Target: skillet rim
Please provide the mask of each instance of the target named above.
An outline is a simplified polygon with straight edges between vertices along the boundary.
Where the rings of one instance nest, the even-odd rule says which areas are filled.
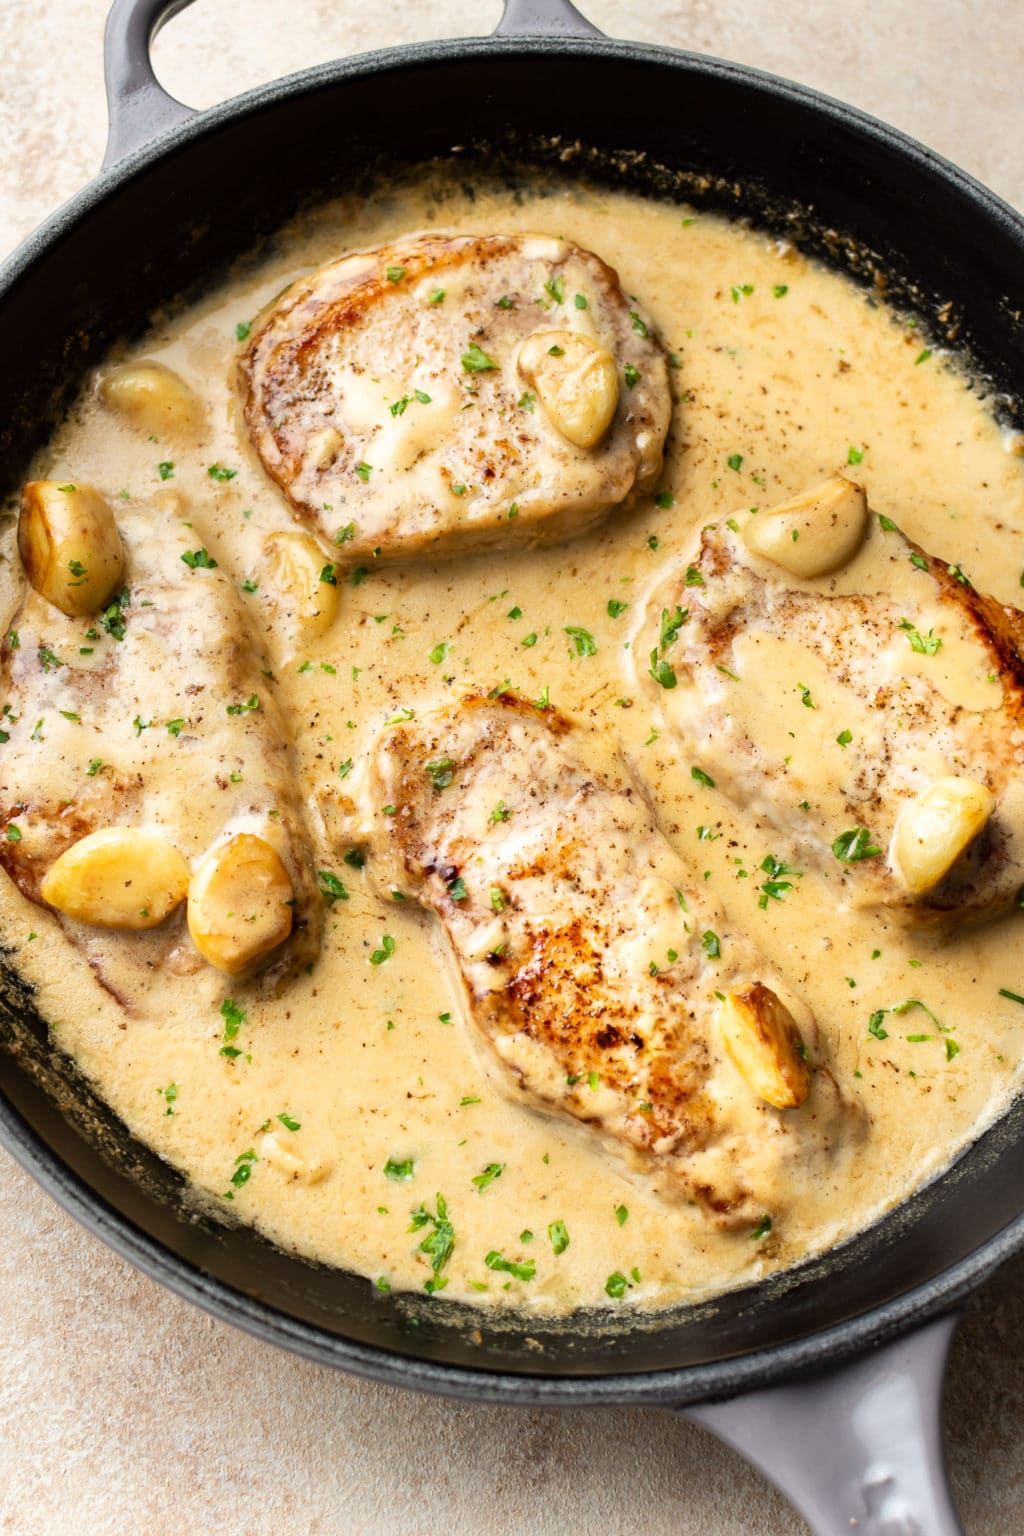
[[[602,1376],[477,1370],[346,1339],[288,1315],[214,1277],[147,1234],[88,1185],[29,1125],[0,1091],[0,1143],[71,1216],[114,1251],[173,1292],[218,1318],[311,1360],[390,1385],[491,1403],[548,1406],[639,1404],[677,1406],[727,1397],[808,1374],[859,1354],[959,1305],[997,1266],[1024,1247],[1024,1210],[970,1253],[926,1281],[858,1315],[789,1343],[665,1371],[619,1371]],[[609,58],[701,76],[816,115],[850,131],[890,162],[898,160],[924,182],[937,181],[1019,246],[1024,271],[1024,219],[1006,201],[937,152],[872,115],[804,85],[749,66],[673,48],[598,37],[489,37],[422,42],[374,51],[320,65],[256,87],[167,128],[100,173],[37,226],[0,266],[0,304],[16,301],[19,281],[50,248],[73,236],[81,220],[161,160],[226,126],[286,101],[356,79],[433,65],[526,57]],[[955,1163],[933,1182],[941,1185]]]

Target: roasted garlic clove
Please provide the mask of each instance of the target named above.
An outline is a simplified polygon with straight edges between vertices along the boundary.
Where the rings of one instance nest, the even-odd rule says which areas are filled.
[[[758,981],[732,987],[720,1005],[718,1020],[724,1044],[731,1059],[753,1092],[772,1106],[781,1109],[798,1107],[808,1095],[810,1080],[804,1044],[793,1016],[773,991]]]
[[[525,341],[519,352],[518,367],[522,378],[534,388],[551,422],[562,436],[578,448],[592,448],[604,437],[615,415],[619,396],[618,378],[614,358],[605,348],[589,337],[571,331],[554,330],[535,334]]]
[[[199,400],[191,388],[174,370],[155,360],[113,368],[103,378],[99,387],[100,398],[107,407],[122,416],[129,425],[158,439],[168,436],[182,437],[197,433],[203,425],[203,410]]]
[[[863,487],[837,474],[791,499],[749,517],[743,526],[742,537],[749,550],[779,565],[795,576],[808,579],[835,571],[849,560],[861,546],[867,529],[868,511],[866,495]]]
[[[938,884],[987,823],[995,807],[995,797],[985,785],[971,778],[951,776],[936,780],[905,805],[898,816],[890,847],[890,863],[908,889],[915,895],[925,893]]]
[[[282,943],[292,931],[294,890],[289,876],[276,850],[257,835],[242,833],[215,848],[206,857],[189,883],[187,917],[189,930],[196,947],[209,963],[231,976],[245,970]]]
[[[97,927],[145,931],[158,925],[185,897],[189,882],[189,867],[181,853],[160,833],[142,828],[112,827],[90,833],[66,850],[54,863],[40,885],[43,900],[68,917]]]
[[[299,531],[282,531],[270,534],[263,545],[270,569],[272,587],[280,603],[308,635],[323,634],[333,624],[339,609],[339,590],[334,564],[326,559],[317,541],[307,533]]]
[[[18,522],[18,548],[30,585],[68,617],[79,617],[99,611],[107,605],[121,581],[124,564],[123,548],[112,510],[100,493],[90,486],[37,479],[24,486]]]

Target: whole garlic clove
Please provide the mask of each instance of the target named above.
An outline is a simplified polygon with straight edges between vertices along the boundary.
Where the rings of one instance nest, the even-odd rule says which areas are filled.
[[[142,828],[112,827],[90,833],[62,853],[43,879],[40,890],[43,900],[68,917],[97,927],[143,931],[158,926],[184,899],[189,885],[189,867],[181,853],[160,833]]]
[[[773,990],[756,981],[731,988],[720,1006],[718,1018],[719,1027],[727,1053],[750,1088],[761,1099],[778,1109],[795,1108],[804,1102],[810,1087],[810,1074],[799,1029],[792,1015]]]
[[[17,534],[19,552],[30,585],[68,617],[80,617],[97,612],[107,605],[122,580],[125,553],[111,507],[95,488],[87,485],[38,480],[27,483],[22,494]]]
[[[169,435],[180,438],[196,434],[203,425],[203,407],[191,387],[170,367],[155,361],[145,361],[115,368],[106,373],[99,385],[99,394],[104,405],[118,414],[133,428],[159,438]]]
[[[934,781],[903,807],[897,819],[890,846],[890,863],[907,888],[915,895],[924,894],[939,883],[986,825],[995,808],[995,797],[983,783],[966,777],[948,776]]]
[[[187,920],[190,934],[198,950],[209,963],[230,976],[243,972],[286,940],[293,926],[293,884],[276,850],[259,836],[242,832],[212,850],[203,860],[188,886]]]
[[[271,589],[278,602],[308,636],[323,634],[333,625],[339,611],[339,587],[334,563],[326,559],[318,542],[309,533],[288,530],[270,534],[263,545],[269,568]]]
[[[559,433],[575,446],[584,449],[596,446],[607,433],[616,412],[619,396],[619,384],[614,358],[605,348],[588,336],[569,331],[553,330],[535,334],[524,342],[519,352],[518,369],[524,380],[534,388],[548,417]]]
[[[867,500],[863,487],[837,474],[784,503],[750,516],[744,524],[741,536],[749,551],[771,561],[797,577],[810,579],[835,571],[852,558],[863,542],[868,524]]]

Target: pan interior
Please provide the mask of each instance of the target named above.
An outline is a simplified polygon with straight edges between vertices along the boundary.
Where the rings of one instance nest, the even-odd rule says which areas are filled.
[[[924,332],[962,346],[1008,419],[1020,419],[1012,388],[1024,371],[1024,325],[1005,297],[1020,287],[1024,248],[1014,217],[961,181],[842,110],[820,110],[804,92],[777,90],[740,71],[676,56],[597,43],[584,46],[441,46],[318,72],[291,89],[271,87],[191,128],[161,157],[122,172],[82,199],[30,244],[31,263],[12,264],[0,303],[0,344],[6,357],[29,360],[0,377],[0,432],[7,493],[90,367],[116,339],[143,330],[157,305],[202,290],[242,254],[258,251],[304,200],[407,172],[417,162],[453,155],[461,177],[527,177],[539,166],[751,218],[915,310]],[[931,1284],[974,1257],[1021,1216],[1024,1152],[1021,1102],[944,1176],[870,1231],[809,1265],[696,1308],[638,1318],[495,1319],[451,1303],[379,1294],[363,1279],[317,1266],[273,1247],[248,1228],[223,1226],[195,1207],[176,1173],[133,1139],[66,1060],[52,1053],[31,995],[6,961],[0,994],[0,1124],[8,1144],[80,1217],[184,1293],[279,1340],[343,1364],[389,1374],[380,1350],[450,1366],[535,1377],[592,1378],[699,1368],[788,1344],[887,1307],[917,1288]],[[467,92],[474,104],[471,140],[464,121]]]

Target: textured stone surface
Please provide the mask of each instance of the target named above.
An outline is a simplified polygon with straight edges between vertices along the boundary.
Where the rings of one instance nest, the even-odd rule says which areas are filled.
[[[696,1428],[647,1411],[521,1412],[422,1399],[340,1376],[263,1346],[162,1292],[77,1227],[0,1152],[0,1529],[21,1536],[133,1536],[216,1531],[219,1536],[356,1532],[382,1536],[609,1533],[643,1528],[646,1536],[795,1536],[806,1529],[765,1482]],[[873,111],[952,157],[1019,207],[1024,207],[1020,80],[1024,74],[1024,12],[1019,1],[893,0],[805,0],[782,7],[731,0],[629,5],[620,0],[584,0],[584,9],[607,31],[728,56],[804,81]],[[105,140],[100,40],[107,0],[3,0],[0,11],[0,249],[6,250],[93,173]],[[397,0],[246,0],[199,0],[157,42],[158,65],[168,86],[197,105],[324,58],[410,39],[482,31],[498,18],[496,0],[439,0],[430,6]],[[955,1486],[969,1536],[1017,1536],[1024,1527],[1024,1259],[1008,1265],[972,1302],[954,1350],[945,1414]]]

